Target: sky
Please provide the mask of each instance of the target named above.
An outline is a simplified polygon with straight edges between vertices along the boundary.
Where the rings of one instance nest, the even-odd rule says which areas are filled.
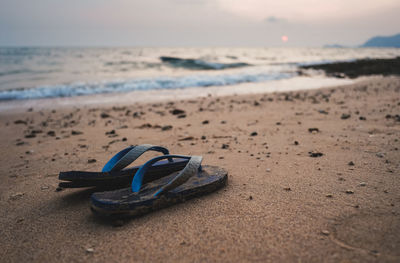
[[[371,37],[378,35],[392,35],[400,32],[400,0],[395,0],[0,0],[0,46],[171,46],[307,46],[314,47],[329,44],[340,44],[350,46],[360,45]]]

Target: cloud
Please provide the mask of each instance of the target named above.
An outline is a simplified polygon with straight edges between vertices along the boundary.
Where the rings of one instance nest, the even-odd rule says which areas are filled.
[[[274,24],[279,23],[287,22],[287,20],[285,19],[274,16],[269,16],[264,19],[265,22]]]
[[[236,15],[255,20],[262,21],[271,13],[278,17],[299,22],[313,22],[328,21],[344,19],[354,19],[358,17],[365,16],[376,13],[388,11],[394,8],[400,9],[400,1],[396,0],[325,0],[282,0],[278,1],[274,0],[216,0],[219,4],[221,8]]]

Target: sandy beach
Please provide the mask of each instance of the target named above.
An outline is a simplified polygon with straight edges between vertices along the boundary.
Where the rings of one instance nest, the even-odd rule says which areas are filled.
[[[371,77],[351,85],[313,90],[278,93],[195,98],[182,100],[146,103],[134,103],[130,105],[84,106],[0,112],[1,145],[0,158],[0,225],[0,261],[9,262],[255,262],[400,262],[400,77]],[[144,143],[166,146],[172,153],[204,156],[203,163],[223,167],[229,172],[228,185],[217,192],[131,220],[103,221],[90,212],[90,196],[96,189],[57,189],[59,171],[78,170],[99,171],[107,160],[118,151],[130,145]],[[147,153],[136,162],[143,163],[155,154]]]

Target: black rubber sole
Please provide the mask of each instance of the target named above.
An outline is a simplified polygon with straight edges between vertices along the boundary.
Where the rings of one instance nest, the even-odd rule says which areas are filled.
[[[212,193],[225,186],[228,178],[226,170],[213,166],[203,166],[203,169],[207,169],[211,174],[213,180],[208,183],[202,185],[190,184],[185,185],[177,192],[171,192],[156,199],[144,201],[139,203],[135,203],[133,206],[123,202],[124,192],[128,191],[127,189],[123,189],[115,191],[116,195],[120,195],[121,203],[116,209],[110,209],[110,207],[101,207],[105,204],[100,204],[96,199],[96,193],[92,195],[92,202],[91,209],[94,214],[101,217],[109,219],[118,218],[131,218],[136,217],[180,203],[184,202],[193,198],[203,196]],[[162,182],[155,181],[151,183],[151,189],[158,188]],[[162,179],[158,181],[164,181]],[[114,193],[110,192],[108,193],[112,194]]]

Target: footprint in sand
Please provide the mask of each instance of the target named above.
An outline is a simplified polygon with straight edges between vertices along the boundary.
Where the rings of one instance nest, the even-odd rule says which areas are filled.
[[[333,226],[333,230],[330,239],[339,246],[345,249],[375,255],[382,259],[396,259],[400,260],[400,217],[392,213],[357,213],[344,218],[337,219],[336,223]]]

